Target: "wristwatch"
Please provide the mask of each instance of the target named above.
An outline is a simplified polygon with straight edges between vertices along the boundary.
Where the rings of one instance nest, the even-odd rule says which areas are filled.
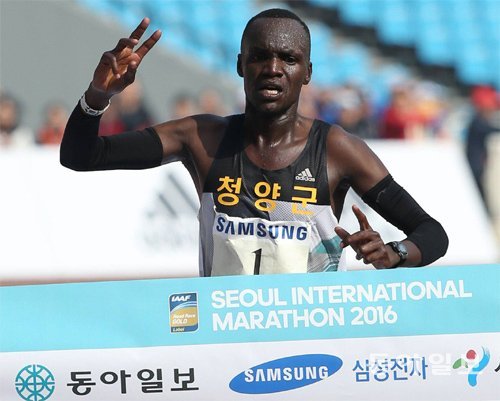
[[[397,241],[392,241],[394,242],[389,242],[388,244],[399,257],[400,259],[398,263],[397,264],[389,268],[395,268],[399,266],[405,262],[407,258],[408,254],[408,251],[404,243]]]

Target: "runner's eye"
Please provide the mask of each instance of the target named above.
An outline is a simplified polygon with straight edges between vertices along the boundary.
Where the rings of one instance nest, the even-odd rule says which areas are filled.
[[[252,62],[257,62],[261,61],[265,59],[265,56],[261,54],[251,54],[249,57],[249,61]]]

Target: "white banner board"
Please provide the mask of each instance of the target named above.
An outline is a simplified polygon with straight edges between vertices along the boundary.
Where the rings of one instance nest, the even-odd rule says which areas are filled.
[[[38,148],[15,151],[0,150],[0,250],[0,283],[4,284],[174,277],[198,276],[198,199],[189,175],[180,163],[142,171],[120,171],[79,173],[63,168],[59,163],[58,148]],[[395,179],[409,191],[426,210],[443,224],[450,238],[448,254],[438,261],[438,265],[451,265],[497,263],[500,257],[497,243],[460,148],[457,144],[446,142],[403,142],[382,141],[369,144],[388,167]],[[349,231],[356,230],[359,226],[350,208],[351,203],[355,202],[365,211],[372,226],[380,231],[385,242],[404,238],[404,234],[394,228],[349,192],[340,224]],[[350,269],[368,268],[355,258],[351,250],[347,249],[347,264]],[[481,240],[472,242],[470,233]]]

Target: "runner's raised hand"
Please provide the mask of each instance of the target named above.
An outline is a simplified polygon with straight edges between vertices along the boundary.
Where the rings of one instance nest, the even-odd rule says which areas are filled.
[[[157,30],[139,47],[134,52],[134,48],[138,43],[150,24],[149,18],[144,18],[141,22],[128,38],[121,38],[114,49],[107,51],[102,55],[98,65],[94,72],[93,79],[86,94],[87,103],[92,107],[99,109],[105,107],[111,97],[116,94],[121,92],[135,80],[135,75],[138,67],[143,59],[158,41],[161,36],[161,31]]]

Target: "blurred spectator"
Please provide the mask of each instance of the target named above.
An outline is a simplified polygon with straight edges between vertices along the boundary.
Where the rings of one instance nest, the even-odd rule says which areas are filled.
[[[466,146],[466,154],[475,180],[484,201],[484,193],[483,178],[487,157],[487,140],[490,135],[495,132],[500,131],[500,126],[493,126],[493,118],[494,114],[500,107],[499,95],[493,88],[485,86],[478,86],[473,89],[471,96],[471,100],[475,110],[471,120],[468,125],[467,129]]]
[[[310,84],[311,85],[303,86],[301,93],[301,96],[299,100],[299,104],[298,109],[299,113],[307,117],[312,118],[319,118],[318,110],[316,106],[317,105],[316,98],[316,90],[314,86]]]
[[[106,112],[102,115],[99,127],[99,136],[108,136],[117,134],[125,131],[125,126],[122,121],[120,117],[119,106],[119,102],[112,102],[110,106]]]
[[[385,139],[407,139],[417,137],[421,131],[423,122],[421,117],[416,109],[411,86],[407,85],[398,85],[392,89],[390,104],[383,113],[381,118],[379,136]]]
[[[43,126],[37,132],[36,142],[41,145],[55,145],[60,144],[68,118],[68,113],[66,107],[60,103],[51,103],[45,109]]]
[[[365,96],[360,88],[350,85],[346,85],[336,91],[335,98],[335,102],[337,106],[337,118],[335,122],[350,133],[366,139],[374,138],[378,136],[375,125],[373,121],[371,107]]]
[[[330,124],[336,123],[338,118],[338,107],[335,101],[334,88],[324,88],[320,90],[316,97],[316,106],[318,110],[318,118]]]
[[[185,93],[181,93],[175,97],[171,113],[169,113],[172,119],[177,119],[196,114],[198,113],[196,101],[189,95]]]
[[[200,113],[205,114],[226,115],[227,111],[222,101],[220,94],[214,89],[209,88],[202,91],[199,96],[199,105]]]
[[[21,114],[20,106],[17,100],[13,97],[5,93],[0,93],[0,147],[22,147],[32,145],[34,142],[34,136],[32,131],[27,128],[20,126]]]
[[[446,137],[450,135],[450,133],[446,131],[443,125],[444,119],[448,110],[448,106],[445,100],[446,94],[443,87],[436,83],[428,81],[423,81],[415,83],[413,91],[415,109],[420,121],[425,125],[425,134],[437,137]]]
[[[150,126],[153,124],[151,114],[146,106],[144,101],[142,87],[138,81],[136,81],[117,96],[118,100],[118,108],[121,122],[123,125],[125,131],[141,130]]]

